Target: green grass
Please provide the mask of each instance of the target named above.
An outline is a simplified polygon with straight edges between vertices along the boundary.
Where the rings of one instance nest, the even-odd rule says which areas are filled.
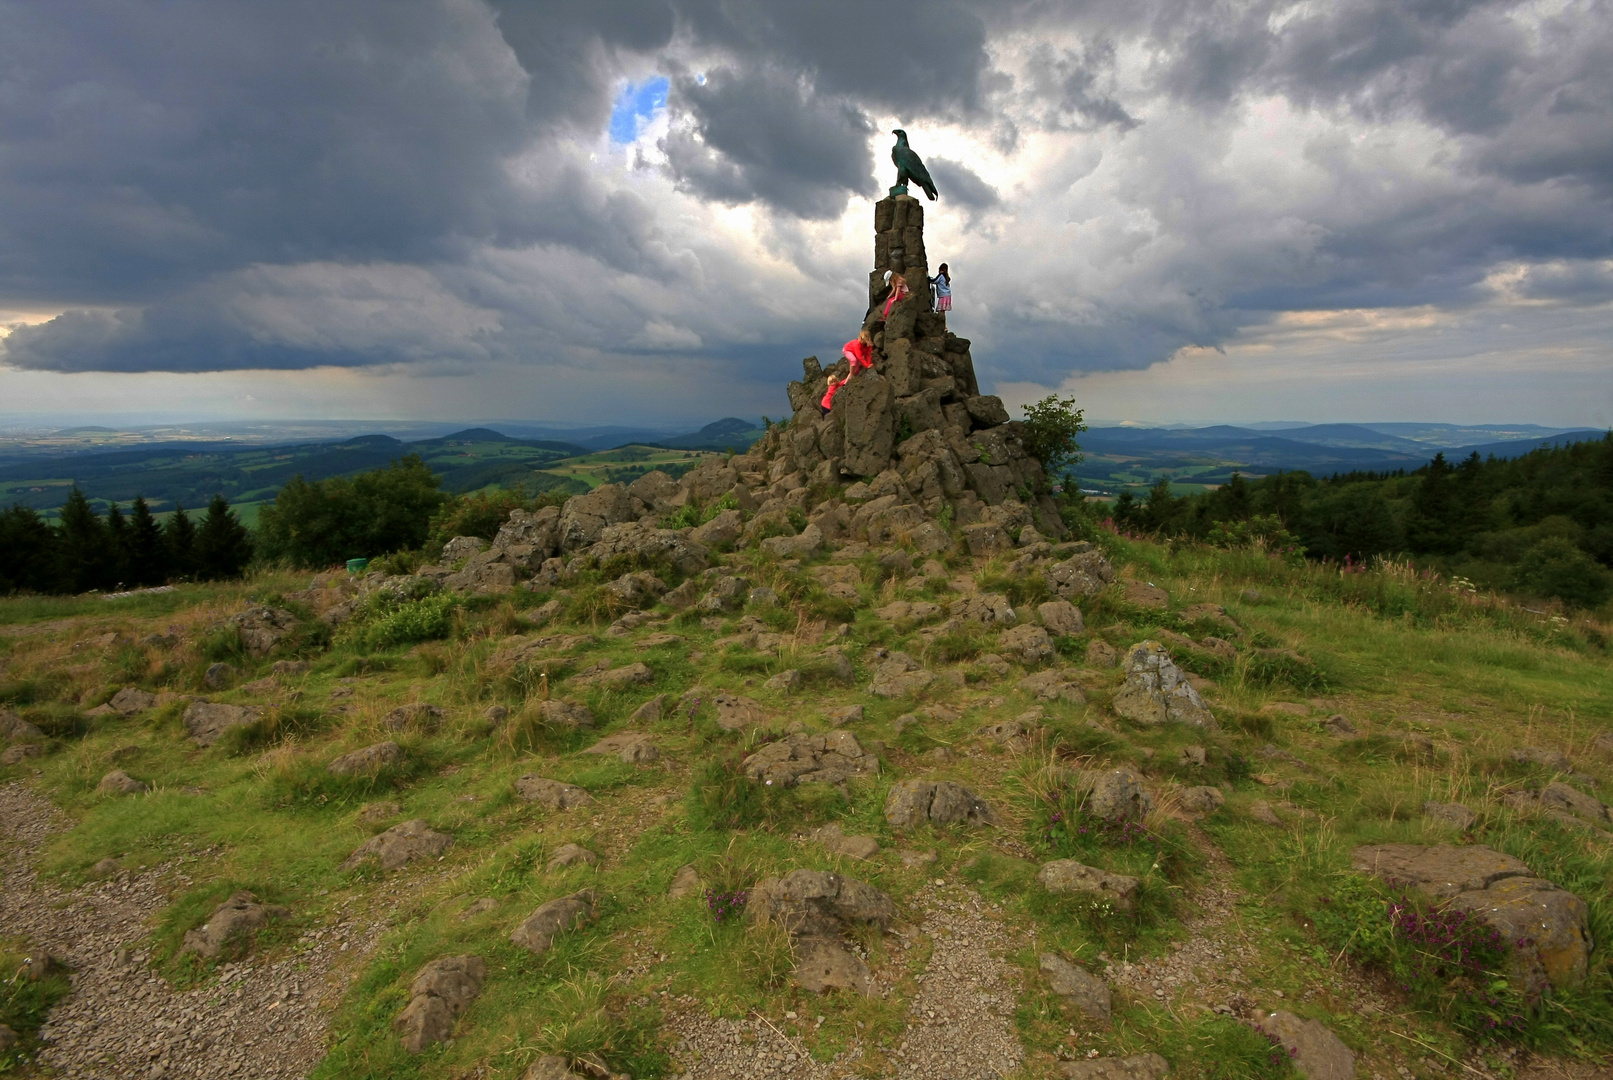
[[[247,657],[235,635],[213,629],[235,605],[306,589],[307,576],[282,574],[113,602],[90,598],[0,600],[0,625],[51,630],[0,636],[0,703],[47,730],[46,755],[0,772],[33,785],[77,822],[45,850],[42,873],[73,885],[105,856],[137,868],[182,859],[193,879],[159,911],[149,940],[162,974],[182,985],[205,984],[216,968],[178,954],[181,938],[236,888],[291,907],[294,918],[259,937],[260,952],[284,957],[301,931],[396,895],[380,947],[341,999],[320,1077],[515,1077],[541,1053],[592,1054],[642,1080],[672,1073],[668,1019],[681,997],[708,1014],[825,1017],[798,1034],[816,1057],[900,1040],[914,970],[901,971],[889,999],[813,998],[789,983],[789,943],[767,927],[713,919],[702,897],[667,898],[674,872],[693,863],[710,886],[731,892],[802,866],[838,870],[890,892],[906,926],[931,878],[958,879],[1001,908],[1027,979],[1015,1018],[1035,1076],[1071,1050],[1164,1054],[1178,1077],[1290,1076],[1290,1067],[1246,1024],[1118,995],[1113,1028],[1076,1046],[1066,1009],[1041,989],[1034,955],[1161,957],[1185,937],[1200,888],[1231,882],[1244,892],[1237,918],[1257,945],[1249,979],[1334,1028],[1379,1073],[1426,1052],[1390,1048],[1372,1023],[1313,991],[1335,961],[1387,985],[1405,957],[1345,947],[1321,898],[1354,895],[1348,854],[1358,843],[1452,841],[1454,835],[1420,817],[1423,800],[1465,801],[1481,814],[1471,839],[1510,853],[1587,900],[1596,947],[1585,986],[1549,1000],[1508,1037],[1551,1053],[1593,1057],[1611,1050],[1609,943],[1613,943],[1613,857],[1581,834],[1518,817],[1491,788],[1549,780],[1543,767],[1513,765],[1505,751],[1522,743],[1566,748],[1580,771],[1613,780],[1588,738],[1613,727],[1613,674],[1596,629],[1455,596],[1397,572],[1346,576],[1261,555],[1105,538],[1117,567],[1170,590],[1169,609],[1136,609],[1115,589],[1082,602],[1088,633],[1061,641],[1061,666],[1081,667],[1092,640],[1123,647],[1162,631],[1235,640],[1238,661],[1175,648],[1186,668],[1219,684],[1208,696],[1220,730],[1137,727],[1108,713],[1119,671],[1086,674],[1087,704],[1031,702],[1017,687],[1023,667],[1001,679],[976,662],[999,645],[984,627],[933,638],[871,614],[892,599],[948,600],[952,594],[918,580],[894,581],[872,555],[858,561],[860,605],[830,599],[809,572],[745,550],[729,563],[783,602],[751,613],[772,631],[809,637],[774,653],[720,642],[739,627],[737,614],[708,629],[697,612],[615,637],[601,569],[586,573],[559,619],[537,632],[525,620],[548,592],[444,601],[425,595],[378,606],[329,643],[311,630],[271,657]],[[741,774],[754,739],[718,730],[709,701],[719,691],[754,697],[777,723],[818,730],[829,707],[864,704],[855,737],[881,754],[881,772],[838,787],[760,788]],[[249,683],[289,652],[311,659],[312,671],[286,683],[265,719],[202,750],[185,739],[179,703],[131,718],[85,715],[123,685],[197,694],[207,662],[227,659]],[[415,972],[430,959],[468,951],[485,957],[491,975],[451,1044],[412,1058],[390,1030]],[[1083,809],[1042,780],[1050,768],[1132,767],[1164,803],[1136,835],[1078,831]],[[882,812],[891,784],[913,776],[955,779],[986,797],[1005,819],[1002,829],[891,829]],[[454,835],[454,845],[433,868],[339,870],[350,851],[390,823],[417,817]],[[1066,856],[1143,880],[1136,909],[1123,913],[1039,888],[1038,863]],[[589,885],[602,896],[599,919],[535,958],[509,944],[509,930],[540,903]],[[1400,993],[1405,1031],[1458,1058],[1471,1046],[1476,1023],[1436,992]],[[866,692],[877,649],[898,649],[965,678],[895,702]],[[952,557],[950,569],[1024,607],[1045,596],[1040,578]],[[583,786],[597,801],[563,814],[520,801],[512,782],[528,772]],[[330,759],[386,738],[402,745],[405,761],[368,777],[332,777]],[[887,852],[865,864],[830,854],[805,835],[828,821],[877,839]],[[663,752],[650,766],[582,753],[603,734],[642,727]],[[1041,741],[1019,754],[976,733],[1039,704]],[[1170,815],[1173,787],[1220,785],[1229,805],[1193,824]],[[653,682],[613,692],[578,684],[577,674],[601,662],[649,665]],[[388,731],[379,722],[391,707],[420,700],[447,710],[436,730]],[[112,630],[138,638],[178,625],[184,645],[74,650],[75,643]],[[543,695],[585,702],[596,719],[593,729],[550,728],[540,720]],[[1344,941],[1384,934],[1373,900],[1341,906]],[[501,661],[501,648],[514,635],[565,638],[522,666]],[[104,797],[94,786],[114,766],[155,785],[146,796]],[[598,868],[545,869],[556,848],[571,841],[601,854]],[[859,678],[842,687],[816,655],[830,641],[845,647]],[[1241,629],[1187,622],[1181,610],[1202,600],[1224,605]],[[859,939],[876,971],[907,963],[875,933]],[[1342,711],[1363,733],[1354,740],[1324,735],[1315,720]],[[803,692],[772,692],[765,680],[791,667],[808,675]],[[1286,825],[1259,825],[1248,816],[1255,799],[1278,805]],[[657,694],[669,704],[657,722],[633,724],[632,712]],[[897,851],[935,852],[929,867],[906,867]],[[366,821],[362,807],[396,802],[398,815]],[[1435,740],[1427,755],[1399,738],[1414,731]],[[645,634],[671,630],[678,642],[646,648]],[[253,692],[232,689],[209,697],[258,704]],[[1187,745],[1206,749],[1203,767],[1182,763]],[[1261,710],[1273,702],[1297,703],[1306,716]],[[704,704],[690,714],[677,704],[696,689]],[[498,901],[492,911],[463,917],[479,898]]]

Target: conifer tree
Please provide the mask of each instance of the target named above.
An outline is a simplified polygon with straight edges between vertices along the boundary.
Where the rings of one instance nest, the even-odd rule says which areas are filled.
[[[132,505],[128,530],[128,571],[130,584],[143,587],[163,584],[168,575],[167,554],[161,530],[143,497],[137,494]]]
[[[0,515],[0,594],[18,591],[48,592],[56,590],[57,575],[55,562],[57,533],[32,508],[15,504]]]
[[[106,587],[121,589],[129,583],[129,561],[130,539],[128,523],[115,499],[110,501],[106,521]]]
[[[196,574],[196,528],[183,506],[176,503],[176,510],[164,526],[163,535],[170,575],[179,579],[190,579]]]
[[[252,542],[248,530],[242,525],[221,494],[215,494],[209,505],[206,517],[197,532],[195,546],[198,578],[202,580],[218,580],[239,577],[252,558]]]
[[[61,510],[58,574],[58,588],[68,592],[81,592],[105,587],[109,573],[107,562],[108,535],[106,527],[75,484]]]

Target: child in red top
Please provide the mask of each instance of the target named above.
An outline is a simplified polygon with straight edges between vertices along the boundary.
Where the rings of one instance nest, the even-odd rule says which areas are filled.
[[[833,398],[838,390],[848,382],[851,376],[849,374],[841,379],[833,374],[829,374],[827,382],[827,389],[820,402],[820,412],[826,415],[832,407]]]
[[[842,355],[849,362],[850,368],[848,378],[856,375],[860,370],[873,368],[871,334],[865,330],[860,333],[858,338],[848,342],[844,345]]]

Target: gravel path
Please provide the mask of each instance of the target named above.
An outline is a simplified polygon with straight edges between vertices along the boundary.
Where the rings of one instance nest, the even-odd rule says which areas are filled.
[[[890,940],[898,953],[920,937],[927,937],[933,949],[909,1008],[908,1027],[899,1046],[891,1051],[884,1075],[921,1080],[987,1080],[1012,1073],[1025,1057],[1014,1030],[1013,1014],[1019,990],[1019,972],[1001,959],[1011,943],[997,910],[967,888],[937,886],[923,902],[924,921]],[[796,1026],[793,1019],[782,1020],[783,1028],[756,1015],[743,1019],[712,1018],[692,1009],[673,1016],[669,1025],[678,1037],[674,1055],[683,1070],[679,1080],[734,1080],[773,1077],[795,1080],[827,1080],[866,1074],[865,1048],[855,1041],[830,1062],[815,1062],[787,1029]],[[899,956],[876,973],[876,992],[887,992],[904,967]]]
[[[196,864],[212,856],[205,850],[138,873],[118,873],[107,880],[66,891],[39,880],[32,863],[51,834],[69,827],[71,823],[21,783],[0,786],[0,831],[6,851],[0,866],[0,903],[6,930],[66,962],[72,971],[73,993],[53,1011],[41,1034],[46,1044],[40,1061],[65,1077],[126,1080],[136,1077],[254,1078],[284,1080],[305,1076],[323,1055],[329,1010],[347,982],[337,961],[369,952],[382,930],[381,922],[348,921],[307,935],[288,950],[220,967],[217,979],[178,993],[152,971],[144,944],[153,918],[176,888],[187,886]]]

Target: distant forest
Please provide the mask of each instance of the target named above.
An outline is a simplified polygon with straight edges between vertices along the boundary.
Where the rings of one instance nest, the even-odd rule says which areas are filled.
[[[160,526],[143,498],[136,497],[127,516],[114,503],[105,517],[97,514],[82,492],[74,486],[56,524],[48,523],[33,508],[15,504],[0,514],[0,595],[20,591],[43,593],[74,593],[156,586],[175,580],[218,580],[239,577],[253,558],[253,539],[222,496],[213,497],[199,525],[180,507]]]
[[[1613,432],[1600,439],[1538,450],[1517,458],[1481,460],[1476,453],[1453,465],[1441,453],[1422,469],[1389,473],[1351,472],[1321,480],[1305,472],[1280,473],[1249,482],[1237,474],[1215,492],[1174,498],[1163,479],[1141,501],[1123,493],[1112,506],[1115,525],[1132,531],[1227,544],[1258,538],[1272,545],[1295,547],[1312,559],[1354,563],[1380,556],[1412,555],[1483,586],[1557,598],[1582,606],[1599,606],[1613,594]]]

